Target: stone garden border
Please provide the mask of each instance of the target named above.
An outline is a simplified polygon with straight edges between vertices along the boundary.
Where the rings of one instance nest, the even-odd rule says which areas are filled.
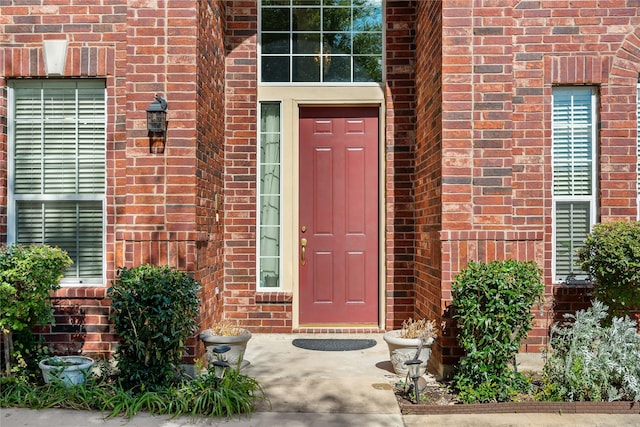
[[[403,415],[437,415],[470,414],[513,413],[548,413],[571,414],[603,413],[608,414],[640,414],[640,402],[617,401],[615,402],[513,402],[495,403],[442,405],[426,404],[413,404],[406,402],[399,402],[400,410]]]

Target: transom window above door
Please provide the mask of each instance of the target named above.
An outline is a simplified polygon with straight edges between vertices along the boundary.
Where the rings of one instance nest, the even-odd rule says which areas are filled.
[[[382,0],[262,0],[260,10],[261,82],[269,83],[377,83],[382,81],[383,28]]]

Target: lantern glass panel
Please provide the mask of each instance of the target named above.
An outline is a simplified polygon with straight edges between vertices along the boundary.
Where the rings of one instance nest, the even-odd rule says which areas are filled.
[[[162,111],[147,111],[147,122],[148,130],[152,132],[165,132],[165,120],[164,118],[166,113]]]

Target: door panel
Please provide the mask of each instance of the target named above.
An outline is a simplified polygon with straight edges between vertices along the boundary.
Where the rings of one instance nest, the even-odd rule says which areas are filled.
[[[300,109],[300,215],[299,246],[300,264],[300,324],[377,324],[378,320],[378,107],[306,107]]]

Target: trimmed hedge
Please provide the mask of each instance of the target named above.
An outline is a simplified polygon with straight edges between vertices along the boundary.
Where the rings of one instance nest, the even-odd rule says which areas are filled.
[[[531,329],[533,317],[531,310],[534,304],[541,301],[544,290],[540,268],[533,262],[521,262],[512,260],[485,263],[471,262],[456,277],[452,287],[454,317],[457,321],[458,329],[458,342],[465,353],[454,379],[460,398],[467,403],[508,401],[527,384],[524,378],[512,366],[522,341]]]
[[[199,306],[199,283],[185,273],[167,266],[143,265],[132,269],[121,268],[116,280],[108,290],[108,294],[112,301],[112,312],[111,317],[120,340],[116,353],[116,358],[120,372],[119,377],[127,387],[145,390],[154,390],[166,387],[176,381],[180,377],[178,369],[183,357],[185,343],[198,326],[197,321]]]

